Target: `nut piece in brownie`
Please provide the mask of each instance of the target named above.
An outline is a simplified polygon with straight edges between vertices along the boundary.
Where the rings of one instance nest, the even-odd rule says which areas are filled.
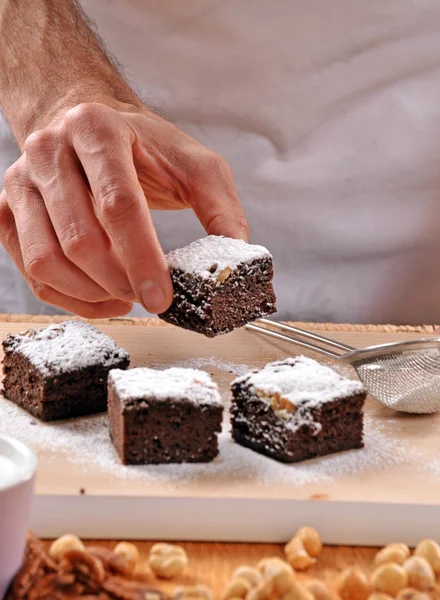
[[[168,253],[167,259],[174,288],[174,298],[171,306],[167,311],[159,315],[163,320],[179,326],[211,337],[231,331],[256,319],[276,312],[276,297],[272,286],[273,272],[273,259],[267,249],[261,246],[247,244],[245,241],[210,235],[194,242],[185,247]]]
[[[223,406],[217,386],[204,371],[180,368],[172,368],[161,371],[147,368],[135,368],[127,371],[111,370],[109,377],[109,419],[111,439],[121,459],[124,464],[149,464],[195,462],[208,462],[214,459],[218,453],[217,433],[221,431]]]
[[[4,378],[3,383],[3,395],[35,416],[45,421],[70,418],[107,410],[107,381],[108,373],[111,368],[126,369],[129,364],[129,355],[111,339],[91,324],[77,321],[67,321],[62,323],[35,330],[31,329],[24,333],[10,334],[3,341],[4,356],[3,363]]]
[[[231,410],[232,436],[236,442],[282,462],[295,462],[346,450],[363,447],[363,409],[366,393],[361,383],[340,375],[330,368],[304,356],[267,364],[263,369],[235,379],[232,383],[233,400]]]

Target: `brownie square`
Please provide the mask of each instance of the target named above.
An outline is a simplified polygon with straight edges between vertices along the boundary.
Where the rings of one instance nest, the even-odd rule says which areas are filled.
[[[240,444],[282,462],[296,462],[341,451],[363,447],[363,409],[366,393],[361,383],[340,375],[328,367],[306,357],[296,357],[268,364],[262,370],[253,372],[236,379],[231,384],[233,396],[231,411],[232,438]]]
[[[267,249],[261,246],[247,244],[243,241],[217,236],[208,236],[182,248],[168,253],[167,259],[174,288],[174,297],[171,307],[166,311],[158,316],[165,321],[210,337],[229,332],[254,320],[276,312],[276,297],[272,286],[273,272],[273,259]]]
[[[127,371],[111,370],[109,377],[109,421],[111,438],[123,464],[148,464],[198,462],[208,462],[214,459],[218,453],[217,433],[221,431],[223,407],[217,386],[204,371],[180,368],[171,368],[163,371],[146,368],[135,368]]]
[[[67,321],[62,323],[35,330],[31,329],[20,334],[9,334],[3,341],[4,356],[3,363],[3,395],[41,420],[46,421],[75,417],[107,410],[107,377],[111,368],[127,369],[130,356],[111,339],[91,324],[78,321]]]

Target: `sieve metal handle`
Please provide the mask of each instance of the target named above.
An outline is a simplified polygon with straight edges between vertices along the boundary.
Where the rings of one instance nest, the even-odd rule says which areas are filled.
[[[340,358],[342,354],[315,344],[298,339],[298,337],[309,339],[324,345],[332,347],[342,351],[345,353],[355,351],[353,347],[322,336],[315,333],[303,330],[284,323],[281,323],[267,319],[258,319],[255,323],[251,323],[245,326],[249,330],[294,344],[319,353],[332,358]],[[268,328],[271,327],[288,332],[295,335],[287,335]]]

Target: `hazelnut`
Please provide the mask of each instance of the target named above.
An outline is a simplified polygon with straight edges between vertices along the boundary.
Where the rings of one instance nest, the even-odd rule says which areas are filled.
[[[303,585],[299,583],[295,582],[291,587],[287,593],[283,596],[283,600],[314,600],[313,594]]]
[[[51,545],[49,549],[49,554],[52,558],[58,562],[63,558],[66,553],[72,550],[80,550],[84,551],[85,547],[81,540],[76,536],[72,534],[67,534],[60,537],[54,541]]]
[[[267,582],[271,582],[273,593],[277,596],[281,596],[288,592],[295,582],[295,574],[290,564],[277,557],[264,558],[258,565],[258,568]]]
[[[201,600],[214,600],[214,596],[210,588],[205,585],[200,584],[198,585],[181,587],[177,587],[173,595],[173,600],[184,600],[188,599]]]
[[[252,586],[248,579],[238,576],[236,576],[231,579],[226,588],[222,596],[223,600],[228,600],[232,598],[245,598],[252,587]]]
[[[318,532],[314,529],[310,527],[304,527],[299,529],[295,537],[299,538],[302,542],[305,549],[310,556],[315,558],[318,557],[322,550],[323,544],[320,536]]]
[[[219,272],[216,278],[216,287],[218,287],[226,281],[229,277],[232,272],[232,269],[228,266]]]
[[[272,582],[268,581],[262,580],[258,585],[250,590],[246,596],[246,600],[270,600],[272,596],[273,592]]]
[[[420,556],[409,557],[403,565],[408,577],[408,586],[421,590],[431,590],[435,585],[435,575],[431,566],[427,560]]]
[[[158,578],[171,579],[176,577],[183,573],[188,563],[187,555],[185,551],[182,547],[175,545],[163,543],[156,544],[151,548],[148,561],[151,569]]]
[[[128,567],[129,573],[133,573],[139,561],[139,552],[137,547],[133,543],[127,542],[120,542],[114,548],[113,552],[118,555],[125,559]]]
[[[340,578],[338,589],[342,600],[366,600],[370,594],[371,588],[368,578],[362,570],[357,567],[349,567],[343,571]]]
[[[321,581],[314,579],[305,583],[306,589],[313,594],[315,600],[331,600],[332,596],[329,590],[325,584]]]
[[[262,581],[262,576],[260,572],[256,569],[252,567],[246,566],[240,566],[232,573],[232,578],[237,577],[242,577],[246,579],[250,582],[251,586],[254,587],[258,585]]]
[[[302,571],[305,570],[311,566],[316,563],[316,559],[311,557],[306,550],[300,538],[294,537],[285,547],[285,552],[286,558],[289,564],[296,570]]]
[[[403,588],[397,595],[397,600],[430,600],[429,595],[419,590],[412,588]]]
[[[410,552],[409,548],[404,544],[398,543],[394,543],[388,545],[383,548],[376,554],[375,559],[375,565],[378,566],[385,563],[390,562],[396,563],[402,565],[409,556]]]
[[[394,596],[402,589],[408,585],[408,577],[406,571],[402,566],[395,563],[385,563],[377,567],[373,573],[371,581],[373,589],[378,592],[380,592]]]
[[[417,546],[414,554],[421,557],[425,558],[428,562],[432,568],[435,574],[440,574],[440,548],[439,544],[435,541],[430,539],[423,539]]]

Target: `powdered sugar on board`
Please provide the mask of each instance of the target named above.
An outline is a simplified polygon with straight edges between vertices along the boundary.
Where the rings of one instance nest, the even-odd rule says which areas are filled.
[[[402,443],[385,436],[370,418],[366,418],[365,448],[325,457],[312,461],[290,465],[280,463],[240,446],[232,441],[229,431],[229,424],[225,422],[219,441],[220,454],[212,463],[147,466],[124,466],[120,464],[109,439],[107,415],[98,415],[64,422],[46,423],[38,422],[11,402],[0,398],[0,433],[14,432],[14,436],[33,447],[37,452],[43,449],[64,454],[67,461],[79,466],[84,473],[101,470],[111,482],[137,480],[145,483],[152,482],[170,483],[175,487],[188,485],[195,481],[199,482],[226,481],[238,488],[250,482],[262,486],[279,485],[298,486],[316,483],[331,483],[353,475],[385,470],[403,462],[411,465],[413,460],[412,454]]]
[[[233,374],[237,376],[245,374],[252,371],[252,367],[245,364],[239,364],[222,361],[213,356],[211,357],[202,357],[183,360],[176,363],[172,366],[193,369],[201,369],[205,367],[210,367],[222,371]],[[167,368],[167,365],[164,365],[157,363],[155,368]]]
[[[152,369],[143,367],[126,370],[113,369],[109,375],[109,381],[113,383],[115,390],[122,401],[153,398],[159,401],[164,401],[172,399],[183,399],[197,405],[222,405],[221,397],[217,385],[206,372],[200,370],[174,367],[163,370]]]
[[[52,376],[96,365],[107,367],[118,364],[121,360],[128,357],[128,353],[122,349],[108,336],[92,325],[84,322],[76,321],[67,321],[60,324],[54,324],[35,330],[31,329],[21,334],[10,334],[5,340],[8,350],[18,352],[27,358],[45,376]]]
[[[169,266],[180,270],[186,273],[192,273],[206,279],[217,279],[218,275],[228,267],[232,270],[241,264],[248,264],[258,259],[272,258],[268,250],[262,246],[249,244],[241,240],[211,235],[195,241],[185,247],[169,252],[166,257]]]

